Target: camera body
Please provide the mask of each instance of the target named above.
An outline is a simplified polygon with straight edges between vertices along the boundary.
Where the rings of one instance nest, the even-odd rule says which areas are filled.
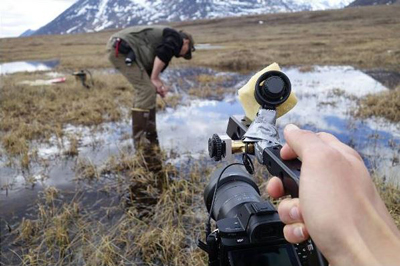
[[[210,265],[236,266],[269,265],[302,265],[296,252],[296,248],[285,240],[283,234],[283,228],[284,224],[280,221],[278,213],[271,202],[262,199],[258,188],[251,175],[241,166],[235,165],[226,170],[217,182],[223,169],[219,169],[212,174],[211,180],[204,192],[204,199],[208,210],[211,214],[216,223],[217,230],[207,236],[207,245],[210,250]],[[219,186],[213,209],[211,209],[213,193],[218,181],[218,187]]]
[[[127,54],[126,53],[125,64],[128,66],[132,66],[133,62],[137,61],[136,60],[136,58],[135,54],[131,48]]]

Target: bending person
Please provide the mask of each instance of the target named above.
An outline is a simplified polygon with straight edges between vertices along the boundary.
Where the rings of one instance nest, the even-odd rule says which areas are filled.
[[[160,94],[164,98],[168,90],[160,78],[160,73],[166,69],[173,56],[188,59],[192,59],[192,51],[194,51],[194,42],[192,36],[188,33],[163,26],[136,26],[127,28],[112,35],[107,45],[110,61],[134,87],[134,95],[132,113],[132,126],[134,145],[136,149],[152,145],[158,146],[158,137],[156,127],[156,93]]]

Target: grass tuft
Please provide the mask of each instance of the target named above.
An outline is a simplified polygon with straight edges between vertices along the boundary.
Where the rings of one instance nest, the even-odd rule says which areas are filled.
[[[383,117],[390,121],[395,123],[400,122],[400,87],[397,87],[395,90],[382,92],[383,93],[369,95],[360,100],[359,107],[355,114],[362,118],[366,118],[375,116],[376,117]]]

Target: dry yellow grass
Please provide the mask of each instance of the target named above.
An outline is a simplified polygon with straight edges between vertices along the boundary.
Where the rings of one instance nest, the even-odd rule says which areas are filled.
[[[194,59],[196,64],[235,70],[257,69],[267,64],[266,62],[279,62],[282,66],[293,65],[350,65],[362,68],[385,68],[400,71],[399,31],[400,19],[397,15],[400,11],[400,6],[388,6],[386,7],[374,7],[352,8],[341,10],[291,13],[287,14],[272,14],[231,19],[219,19],[201,22],[188,22],[184,24],[186,30],[191,31],[202,42],[225,46],[225,49],[201,51]],[[258,23],[263,20],[263,24]]]
[[[117,157],[113,157],[102,167],[101,172],[116,177],[109,181],[105,190],[116,191],[120,194],[130,190],[130,185],[140,182],[144,186],[135,186],[136,189],[131,196],[132,201],[127,205],[123,196],[120,203],[109,204],[105,213],[102,208],[92,208],[92,204],[85,204],[82,197],[76,196],[70,201],[61,200],[59,191],[51,187],[46,189],[39,201],[35,211],[37,218],[33,219],[24,219],[17,228],[4,237],[7,243],[13,242],[15,246],[9,246],[14,251],[3,254],[2,261],[8,265],[82,265],[139,265],[205,265],[205,254],[196,247],[196,239],[203,236],[205,215],[201,196],[202,188],[209,170],[198,166],[192,166],[192,172],[181,172],[167,167],[164,174],[174,175],[174,181],[170,181],[169,186],[162,191],[154,187],[155,181],[155,175],[143,168],[140,157],[135,157],[130,154],[122,153]],[[151,204],[151,214],[140,215],[141,208],[140,204]],[[86,174],[78,170],[76,175],[83,180]],[[140,200],[139,195],[146,197]]]
[[[374,177],[374,181],[380,195],[384,201],[392,217],[393,217],[396,224],[400,231],[400,189],[399,185],[397,185],[383,181],[382,178],[378,177]]]
[[[198,83],[198,87],[192,87],[188,90],[188,94],[195,97],[203,99],[216,99],[220,100],[224,98],[228,93],[232,94],[236,92],[236,89],[232,88],[227,88],[226,85],[224,87],[224,83],[229,82],[229,77],[222,76],[218,76],[206,74],[201,74],[195,77]]]
[[[34,80],[43,76],[38,72],[30,74],[18,74],[2,77],[0,89],[0,135],[2,145],[10,155],[21,155],[27,153],[29,149],[29,141],[36,139],[47,139],[51,136],[63,137],[63,128],[66,124],[94,126],[111,121],[117,121],[124,117],[127,108],[130,108],[132,100],[132,87],[121,75],[101,74],[94,76],[94,86],[89,90],[84,88],[71,77],[65,83],[48,86],[30,86],[19,82],[23,80]],[[76,140],[72,139],[71,153],[76,153],[74,147]]]
[[[358,109],[355,114],[360,117],[363,118],[375,116],[378,117],[383,117],[392,122],[396,123],[400,122],[400,87],[398,87],[392,91],[386,91],[382,93],[378,94],[369,95],[364,98],[360,100],[360,104]]]
[[[195,65],[226,69],[233,71],[244,71],[255,70],[274,61],[278,62],[282,65],[301,65],[303,71],[311,70],[314,64],[346,64],[364,68],[382,68],[400,71],[400,30],[399,6],[377,6],[339,10],[264,15],[175,23],[170,25],[187,30],[195,36],[196,42],[222,46],[224,49],[210,50],[198,50],[193,60],[174,60],[173,65]],[[1,142],[7,153],[27,157],[30,139],[47,138],[51,135],[62,136],[64,124],[98,125],[104,122],[120,120],[123,115],[122,108],[130,107],[132,88],[121,75],[95,74],[95,87],[90,90],[85,90],[71,78],[65,84],[37,87],[19,84],[21,80],[33,80],[44,77],[39,73],[25,73],[1,77],[0,92],[0,120]],[[116,30],[74,35],[38,36],[23,38],[0,38],[0,62],[26,60],[59,59],[58,71],[69,71],[73,69],[111,67],[105,55],[105,44],[110,36]],[[200,89],[192,89],[189,94],[199,97],[221,97],[225,90],[216,86],[219,77],[200,75],[197,80],[205,85]],[[174,96],[166,100],[168,104],[173,107],[180,101],[180,97]],[[367,99],[365,106],[378,101],[376,97]],[[389,111],[393,116],[398,116],[399,111],[395,108]],[[158,107],[164,109],[166,104],[159,100]],[[369,115],[382,113],[369,110]]]
[[[400,24],[400,6],[372,6],[366,7],[314,12],[304,12],[281,14],[270,14],[253,16],[173,23],[169,25],[178,28],[185,29],[194,35],[196,43],[206,43],[225,47],[217,50],[197,50],[192,61],[188,62],[184,60],[174,60],[174,64],[186,64],[228,69],[232,71],[245,70],[255,70],[272,62],[278,62],[282,65],[350,65],[363,68],[382,68],[400,71],[400,33],[398,29]],[[108,39],[115,30],[95,33],[51,36],[38,36],[23,38],[0,39],[0,62],[28,60],[51,59],[60,59],[60,68],[70,68],[74,69],[107,67],[111,66],[105,56],[105,45]]]
[[[9,247],[14,251],[3,255],[3,261],[8,265],[127,265],[206,265],[206,254],[196,247],[196,239],[204,237],[204,223],[207,218],[202,196],[211,169],[204,166],[192,165],[190,172],[173,169],[166,170],[164,173],[175,178],[163,192],[154,187],[154,175],[142,167],[141,159],[123,152],[119,156],[113,157],[102,167],[101,172],[113,177],[104,189],[122,194],[129,189],[130,185],[140,182],[145,186],[138,186],[130,197],[133,201],[126,205],[125,198],[101,208],[94,208],[78,196],[69,201],[61,200],[61,192],[51,187],[46,189],[39,201],[35,211],[37,218],[23,219],[19,226],[6,235],[4,239],[15,244]],[[374,181],[396,223],[400,230],[400,187],[386,183],[376,176]],[[260,188],[265,194],[265,168],[257,165],[256,180],[261,184]],[[141,215],[141,203],[149,204],[152,210],[145,215]],[[140,199],[138,195],[144,195],[146,200]]]
[[[226,95],[226,94],[230,93],[232,94],[236,92],[237,91],[233,89],[229,89],[222,87],[215,87],[212,85],[206,84],[204,84],[200,87],[196,87],[189,89],[188,94],[192,96],[196,96],[197,98],[206,99],[213,99],[222,100]]]

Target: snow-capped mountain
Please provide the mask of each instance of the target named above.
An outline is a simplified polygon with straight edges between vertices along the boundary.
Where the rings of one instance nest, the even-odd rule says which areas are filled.
[[[309,10],[318,10],[340,8],[348,5],[353,0],[237,0],[233,1],[215,0],[170,0],[166,1],[162,0],[79,0],[55,19],[43,27],[37,30],[33,35],[54,34],[63,34],[100,31],[104,29],[119,28],[125,27],[131,25],[138,25],[177,21],[182,21],[244,15],[284,12],[291,12]]]

